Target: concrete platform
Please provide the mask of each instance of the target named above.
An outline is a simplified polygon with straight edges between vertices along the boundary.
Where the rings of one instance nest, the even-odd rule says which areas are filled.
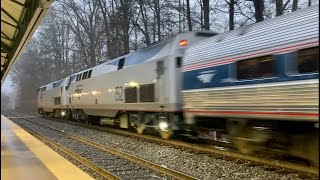
[[[6,180],[18,180],[22,179],[43,180],[63,179],[70,180],[81,180],[94,179],[60,155],[18,126],[1,114],[1,179]]]

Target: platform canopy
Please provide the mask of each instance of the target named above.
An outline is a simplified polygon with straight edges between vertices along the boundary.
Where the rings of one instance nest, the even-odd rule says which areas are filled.
[[[37,28],[39,24],[46,14],[48,9],[54,0],[1,0],[1,86],[12,65],[23,51],[26,46],[31,38],[34,32]]]

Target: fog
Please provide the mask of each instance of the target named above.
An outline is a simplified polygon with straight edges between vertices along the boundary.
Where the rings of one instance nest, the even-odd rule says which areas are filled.
[[[14,88],[15,88],[14,84],[13,84],[11,79],[9,75],[8,75],[3,83],[1,87],[1,109],[13,109],[15,107],[15,103],[16,93]]]

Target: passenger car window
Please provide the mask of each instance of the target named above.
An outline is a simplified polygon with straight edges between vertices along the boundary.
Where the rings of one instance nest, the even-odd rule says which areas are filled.
[[[265,57],[260,57],[244,60],[237,62],[237,79],[239,80],[250,79],[263,78],[270,77],[274,75],[274,61],[273,56],[263,56]]]
[[[303,49],[298,51],[297,64],[297,69],[299,73],[310,73],[319,72],[319,59],[318,61],[319,53],[319,47],[314,47],[316,48]]]

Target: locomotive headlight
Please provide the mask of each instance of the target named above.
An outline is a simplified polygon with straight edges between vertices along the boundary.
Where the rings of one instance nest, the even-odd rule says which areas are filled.
[[[181,46],[187,46],[188,44],[188,40],[184,40],[186,39],[182,40],[179,42],[180,47]]]
[[[167,130],[169,125],[168,124],[167,122],[161,121],[159,124],[159,126],[160,130],[165,131]]]
[[[92,91],[92,93],[91,91],[92,95],[96,95],[97,93],[97,91]]]
[[[61,116],[65,116],[66,112],[65,114],[65,111],[61,111]]]
[[[134,87],[138,86],[139,84],[136,82],[133,81],[129,83],[129,86]]]

